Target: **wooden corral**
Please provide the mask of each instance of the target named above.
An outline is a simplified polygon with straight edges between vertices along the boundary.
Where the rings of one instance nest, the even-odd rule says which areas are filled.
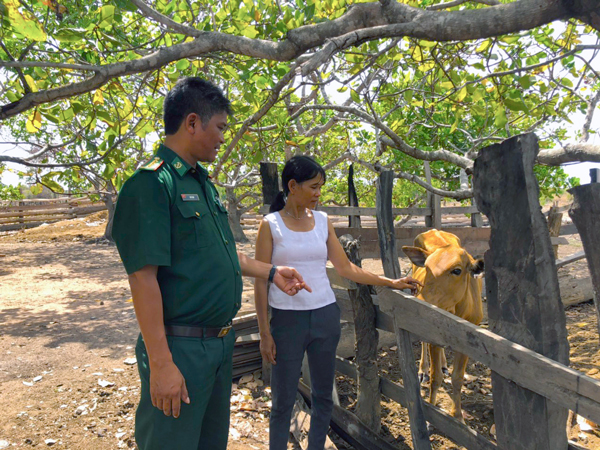
[[[484,149],[481,154],[477,203],[490,219],[491,228],[447,228],[458,236],[471,254],[481,254],[486,251],[486,280],[491,329],[486,330],[404,293],[378,287],[376,295],[371,295],[372,305],[356,297],[358,286],[339,278],[333,270],[329,272],[332,288],[349,290],[345,300],[356,314],[363,310],[375,319],[363,320],[355,344],[357,353],[363,355],[352,363],[342,358],[337,361],[337,371],[356,380],[359,388],[370,392],[359,392],[358,400],[383,395],[408,408],[413,447],[418,450],[431,449],[426,422],[459,445],[470,449],[541,450],[582,448],[566,440],[566,412],[571,410],[595,422],[600,422],[600,382],[568,367],[564,314],[559,298],[556,268],[583,257],[577,255],[562,261],[555,261],[552,245],[560,244],[560,240],[551,240],[547,223],[539,208],[537,187],[532,169],[537,147],[536,137],[527,135],[514,138],[502,144],[500,150]],[[454,349],[488,366],[492,371],[493,397],[496,413],[497,442],[493,442],[421,398],[412,346],[414,340],[422,340]],[[362,258],[380,256],[387,276],[397,276],[395,254],[401,245],[411,244],[415,236],[429,228],[394,228],[392,217],[408,211],[391,209],[391,176],[382,172],[378,186],[378,208],[321,208],[330,214],[353,216],[377,214],[378,228],[337,228],[338,236],[349,234],[360,239]],[[360,377],[372,372],[373,340],[377,329],[396,333],[403,384],[394,383],[384,378],[361,384]],[[357,449],[378,449],[376,430],[352,413],[336,405],[331,426]],[[299,387],[305,398],[309,392],[304,385]],[[521,219],[517,220],[507,214],[516,211]],[[512,159],[515,164],[505,164],[502,158]],[[359,320],[346,314],[345,320]],[[590,270],[600,270],[591,263]],[[489,176],[489,169],[498,173]],[[600,203],[600,191],[595,201]],[[505,203],[510,200],[510,209]]]
[[[100,211],[106,210],[106,205],[100,201],[94,201],[87,197],[48,199],[38,199],[0,202],[0,231],[8,231],[34,227],[38,226],[44,223],[48,223],[81,217]]]

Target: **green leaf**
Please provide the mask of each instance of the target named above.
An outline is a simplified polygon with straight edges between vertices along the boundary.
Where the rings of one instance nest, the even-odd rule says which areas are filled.
[[[482,42],[476,50],[477,53],[481,53],[486,51],[491,45],[491,40],[486,40]]]
[[[517,79],[519,83],[523,89],[529,89],[535,82],[534,78],[528,75],[525,75]]]
[[[568,78],[562,78],[561,83],[565,86],[571,88],[573,87],[573,85],[572,81]]]
[[[504,101],[505,104],[510,110],[515,111],[519,111],[528,112],[528,108],[522,100],[514,100],[509,98],[505,98]]]
[[[85,29],[64,29],[59,31],[53,35],[58,41],[63,42],[68,42],[72,43],[74,42],[78,42],[82,40],[85,33]]]
[[[495,120],[494,125],[499,128],[504,128],[508,121],[504,108],[500,107],[498,107],[497,109],[496,107]]]
[[[360,97],[358,93],[353,89],[351,89],[351,96],[352,100],[356,103],[360,103]]]
[[[460,102],[464,101],[468,93],[466,86],[464,86],[459,92],[457,96],[457,101]]]
[[[98,26],[101,28],[106,28],[110,26],[114,20],[115,5],[106,5],[101,8],[100,15],[100,23]]]
[[[43,29],[42,25],[33,17],[25,10],[26,17],[19,10],[20,2],[17,0],[4,0],[4,5],[8,12],[8,20],[15,32],[28,39],[41,42],[46,41],[47,36]]]
[[[190,65],[190,61],[187,59],[182,59],[176,62],[176,68],[181,71],[187,70]]]

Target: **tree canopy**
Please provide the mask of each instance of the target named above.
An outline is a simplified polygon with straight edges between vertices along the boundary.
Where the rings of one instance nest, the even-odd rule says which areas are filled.
[[[295,153],[310,153],[335,173],[336,164],[349,160],[361,165],[357,180],[367,196],[372,189],[368,174],[389,166],[403,179],[408,203],[422,187],[455,199],[471,198],[472,190],[460,186],[459,171],[471,172],[478,149],[521,132],[534,131],[541,137],[537,170],[548,194],[569,186],[564,172],[556,166],[571,161],[600,161],[600,147],[589,143],[592,119],[600,99],[600,83],[596,57],[600,47],[600,6],[597,0],[451,0],[356,1],[340,0],[116,0],[111,2],[68,0],[0,0],[0,117],[4,142],[26,150],[28,156],[12,157],[0,154],[0,161],[20,164],[23,176],[57,190],[114,192],[152,151],[151,144],[162,136],[162,99],[180,76],[203,76],[224,87],[236,110],[225,149],[211,169],[216,181],[242,209],[253,204],[255,198],[240,191],[256,190],[256,166],[260,160],[281,161]],[[337,203],[346,194],[341,183],[332,182],[324,200]],[[431,162],[433,182],[424,182],[422,160]]]

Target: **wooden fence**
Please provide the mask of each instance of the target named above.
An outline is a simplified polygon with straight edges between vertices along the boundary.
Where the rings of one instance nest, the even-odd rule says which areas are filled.
[[[0,202],[0,231],[7,231],[33,227],[46,223],[82,217],[98,211],[106,210],[105,204],[101,201],[94,201],[87,197],[48,199],[38,199]]]
[[[408,408],[414,450],[431,449],[427,422],[456,443],[469,449],[537,450],[580,449],[577,445],[566,440],[566,412],[570,410],[600,424],[600,381],[568,367],[568,351],[564,313],[559,296],[555,262],[547,223],[539,208],[537,184],[532,170],[538,143],[535,138],[525,134],[481,152],[475,167],[478,178],[477,202],[493,224],[487,231],[490,250],[486,255],[486,280],[490,329],[486,330],[406,294],[379,287],[370,305],[356,301],[358,286],[330,272],[330,281],[334,287],[348,290],[350,316],[345,318],[356,322],[356,364],[338,357],[337,371],[358,381],[357,415],[335,405],[332,427],[358,450],[370,450],[393,447],[378,441],[377,427],[368,428],[369,417],[358,418],[362,398],[379,398],[382,394]],[[411,343],[417,339],[449,347],[491,368],[497,441],[494,442],[422,399]],[[378,183],[377,218],[377,242],[386,276],[398,277],[398,241],[409,240],[415,236],[399,236],[392,219],[391,196],[393,174],[383,172]],[[364,337],[369,326],[363,315],[375,312],[372,327],[395,333],[402,376],[402,385],[377,376],[377,383],[370,383],[366,375],[377,359],[376,347]],[[600,273],[597,223],[600,218],[600,208],[578,208],[596,215],[589,220],[590,238],[583,243],[589,260],[595,258],[590,267]],[[355,227],[344,231],[361,234],[361,242],[366,229]],[[594,192],[596,205],[600,205],[600,186]],[[299,389],[306,397],[310,391],[302,383]],[[376,391],[360,392],[373,386]],[[593,279],[600,285],[600,276]],[[364,213],[360,208],[352,213]],[[368,241],[375,241],[375,234]]]

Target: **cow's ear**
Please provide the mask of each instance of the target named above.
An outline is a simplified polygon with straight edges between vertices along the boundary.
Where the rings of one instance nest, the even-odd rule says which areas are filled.
[[[475,275],[482,273],[484,270],[484,260],[480,258],[478,260],[477,258],[471,268],[471,272]]]
[[[415,266],[421,267],[425,267],[425,262],[429,254],[423,249],[418,247],[406,246],[402,246],[402,250]]]

